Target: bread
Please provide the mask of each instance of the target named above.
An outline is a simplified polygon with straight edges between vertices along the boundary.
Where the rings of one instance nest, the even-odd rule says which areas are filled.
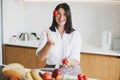
[[[25,70],[24,66],[18,63],[11,63],[13,64],[9,64],[5,66],[2,70],[2,74],[7,77],[17,76],[20,77],[21,75],[21,78],[24,74],[25,76]]]

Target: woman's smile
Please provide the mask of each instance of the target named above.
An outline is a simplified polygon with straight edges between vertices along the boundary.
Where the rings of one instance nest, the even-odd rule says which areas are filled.
[[[58,20],[60,23],[67,21],[65,20]]]

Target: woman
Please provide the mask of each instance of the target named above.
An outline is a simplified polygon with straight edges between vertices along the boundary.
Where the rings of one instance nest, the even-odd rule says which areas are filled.
[[[71,13],[69,5],[65,3],[62,3],[58,5],[57,6],[54,11],[53,14],[53,20],[52,24],[49,29],[41,34],[40,41],[40,46],[37,50],[37,54],[40,61],[46,60],[46,65],[47,63],[46,67],[49,67],[55,65],[55,68],[61,68],[64,74],[73,75],[77,75],[78,73],[82,73],[81,69],[80,68],[80,54],[81,44],[81,40],[80,33],[73,28],[72,25]],[[67,63],[65,64],[62,63],[62,60],[65,59],[67,60]]]

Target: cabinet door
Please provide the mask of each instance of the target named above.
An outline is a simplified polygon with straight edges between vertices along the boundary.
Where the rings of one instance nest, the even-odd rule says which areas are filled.
[[[4,64],[16,63],[20,63],[21,64],[27,68],[36,68],[37,64],[37,60],[35,52],[37,50],[34,48],[23,47],[15,46],[7,45],[5,46],[4,47]]]
[[[36,68],[37,66],[37,62],[36,49],[34,48],[24,48],[24,59],[26,60],[23,60],[23,64],[24,63],[26,67],[31,68]]]
[[[94,78],[102,80],[119,80],[120,74],[119,69],[120,71],[120,68],[119,63],[120,65],[119,60],[117,57],[111,56],[100,55],[92,54],[85,53],[81,53],[81,65],[83,72],[83,73],[88,75],[88,77]]]

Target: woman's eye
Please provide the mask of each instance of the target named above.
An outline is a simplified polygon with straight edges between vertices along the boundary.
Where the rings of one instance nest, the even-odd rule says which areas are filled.
[[[58,14],[59,15],[60,15],[59,11]]]
[[[64,16],[66,16],[66,13],[64,13]]]

